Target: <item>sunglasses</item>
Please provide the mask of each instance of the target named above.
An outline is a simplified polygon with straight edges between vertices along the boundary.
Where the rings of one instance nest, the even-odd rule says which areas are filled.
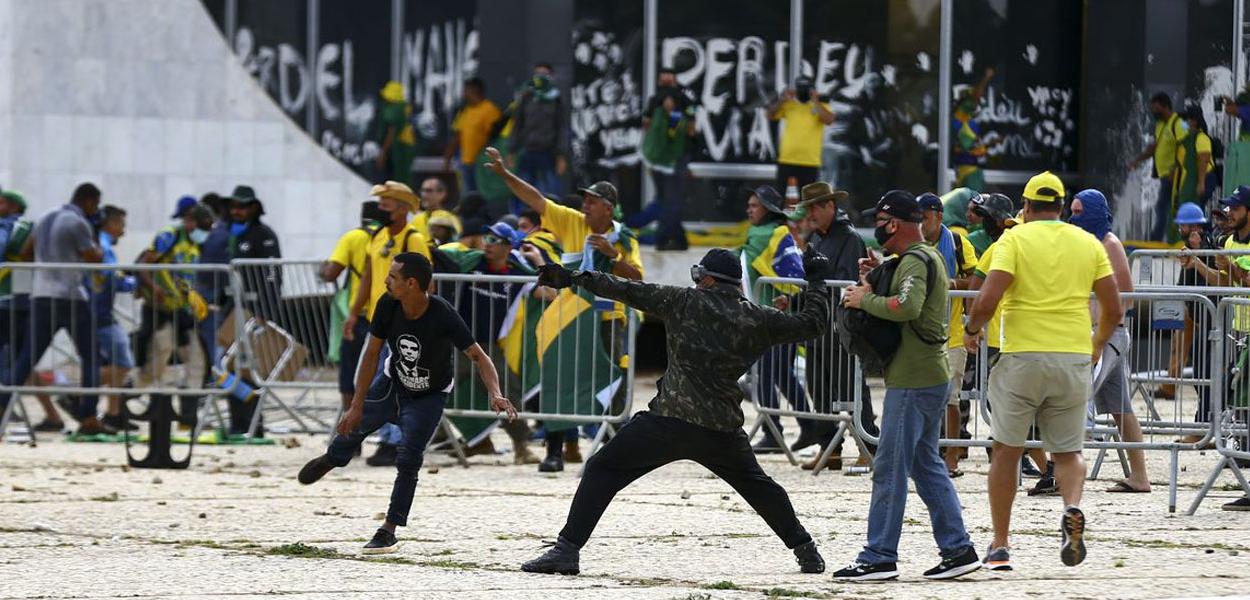
[[[395,240],[392,238],[385,244],[380,253],[382,257],[389,257],[389,256],[395,245]]]
[[[509,240],[490,234],[483,235],[483,241],[487,244],[512,244]]]

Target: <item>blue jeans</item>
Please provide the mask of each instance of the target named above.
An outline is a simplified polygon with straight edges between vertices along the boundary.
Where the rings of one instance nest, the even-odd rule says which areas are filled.
[[[422,465],[425,448],[440,423],[447,396],[445,392],[429,392],[418,395],[408,392],[384,375],[375,378],[366,396],[362,421],[353,432],[346,436],[336,434],[327,451],[331,463],[340,467],[348,464],[363,440],[374,431],[386,424],[398,423],[403,432],[404,444],[399,446],[396,461],[397,475],[393,486],[386,521],[399,526],[406,526],[417,483],[418,473]]]
[[[922,388],[887,388],[884,403],[879,444],[875,457],[873,485],[868,523],[868,543],[858,557],[859,562],[869,564],[896,562],[908,490],[908,477],[913,480],[918,494],[928,509],[933,533],[943,559],[956,556],[972,545],[963,523],[959,498],[938,451],[938,441],[947,403],[948,382],[937,386]]]
[[[520,154],[517,166],[517,175],[538,189],[541,193],[553,195],[558,197],[561,192],[559,180],[555,172],[555,155],[550,151],[523,150]],[[512,214],[518,214],[527,208],[515,198],[509,200]]]
[[[398,446],[403,443],[403,436],[401,428],[395,424],[389,422],[382,425],[378,432],[380,443],[389,445]],[[389,381],[385,366],[389,356],[389,345],[384,344],[379,355],[378,368],[371,381],[370,390],[381,380],[385,379]]]
[[[1168,176],[1159,179],[1160,187],[1155,207],[1150,241],[1166,241],[1167,230],[1172,216],[1172,178]]]
[[[477,190],[475,178],[475,163],[469,163],[457,162],[457,169],[461,176],[461,186],[462,184],[461,194]]]
[[[773,346],[765,351],[759,362],[759,401],[761,406],[767,408],[778,408],[778,388],[795,410],[807,412],[808,408],[805,391],[802,384],[796,376],[794,365],[797,346],[792,344]],[[777,426],[778,432],[783,430],[780,418],[774,415],[772,419]],[[802,426],[805,420],[800,420]]]
[[[656,237],[656,245],[673,244],[686,245],[686,233],[682,224],[682,220],[685,197],[685,162],[680,162],[676,165],[673,173],[669,174],[652,171],[653,178],[658,196],[657,200],[661,206]]]
[[[49,347],[55,334],[62,329],[66,329],[72,339],[80,361],[82,387],[97,387],[99,383],[99,354],[95,338],[97,328],[90,304],[86,301],[44,297],[36,297],[31,300],[31,310],[30,329],[22,332],[23,324],[17,324],[13,334],[21,346],[16,358],[0,379],[7,385],[17,386],[25,384],[33,367]],[[97,416],[98,396],[94,394],[84,394],[80,398],[73,417],[80,421],[84,419]],[[1,394],[0,407],[6,407],[11,398],[11,394]]]
[[[206,361],[210,368],[217,363],[220,358],[217,343],[217,333],[222,321],[222,316],[219,309],[210,309],[205,318],[197,324],[197,335],[202,343]]]

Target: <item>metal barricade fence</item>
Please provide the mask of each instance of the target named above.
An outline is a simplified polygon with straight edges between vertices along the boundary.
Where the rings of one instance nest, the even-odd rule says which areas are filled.
[[[342,407],[338,390],[338,344],[342,337],[342,324],[351,308],[347,290],[334,281],[324,281],[321,276],[322,261],[307,259],[236,259],[229,266],[240,278],[242,293],[233,317],[241,321],[240,336],[231,343],[222,360],[227,376],[242,377],[246,385],[254,388],[262,410],[255,413],[248,430],[258,434],[263,427],[273,431],[327,433],[333,430]],[[245,347],[249,348],[254,361],[249,369],[236,369],[233,358]]]
[[[1109,414],[1100,416],[1091,401],[1087,448],[1101,451],[1162,450],[1170,453],[1169,509],[1175,511],[1179,452],[1200,449],[1214,437],[1214,422],[1204,417],[1205,403],[1219,394],[1212,392],[1211,360],[1213,345],[1223,331],[1216,316],[1216,305],[1210,296],[1216,294],[1245,294],[1245,288],[1166,288],[1121,294],[1123,300],[1133,305],[1124,326],[1136,343],[1131,345],[1127,366],[1131,397],[1143,434],[1142,442],[1123,442],[1116,423]],[[797,370],[813,368],[800,354],[800,360],[790,360],[787,355],[771,364],[764,358],[752,371],[751,397],[762,417],[752,426],[752,433],[761,426],[780,439],[780,432],[772,420],[783,415],[800,419],[819,419],[849,424],[856,438],[866,444],[876,444],[878,437],[858,415],[861,383],[865,377],[857,360],[846,369],[825,365],[824,374],[850,387],[852,401],[831,406],[829,410],[813,410],[809,395],[789,395],[783,383],[788,365]],[[992,402],[987,393],[991,361],[980,359],[990,354],[983,335],[976,370],[966,391],[959,396],[972,403],[968,421],[969,439],[946,435],[939,442],[944,447],[992,446],[989,424]],[[1192,320],[1190,341],[1194,346],[1189,356],[1198,367],[1185,366],[1179,373],[1169,374],[1167,364],[1170,354],[1165,343],[1176,326],[1164,320],[1181,321]],[[757,298],[766,285],[802,285],[798,280],[761,278],[755,289]],[[1175,386],[1171,398],[1155,397],[1155,391],[1163,384]],[[968,300],[977,295],[972,291],[953,291],[950,297]],[[783,409],[775,399],[778,391],[792,406]],[[1193,435],[1197,440],[1181,442],[1172,438]],[[1027,447],[1041,447],[1041,441],[1028,441]],[[825,343],[836,343],[836,338],[826,334]],[[772,372],[772,379],[761,379],[763,372]],[[1145,369],[1134,369],[1133,364],[1146,364]],[[840,289],[849,282],[835,282]],[[780,346],[769,352],[780,353]],[[848,414],[834,414],[841,409]]]
[[[435,273],[434,292],[451,303],[469,327],[474,339],[491,358],[498,373],[502,392],[518,409],[518,422],[503,425],[515,445],[526,443],[529,433],[523,419],[540,419],[548,431],[576,430],[580,426],[598,426],[593,435],[592,452],[615,427],[630,417],[633,394],[635,345],[638,312],[574,289],[558,291],[536,285],[534,276]],[[471,446],[485,437],[501,420],[490,408],[485,388],[470,362],[459,352],[455,356],[455,386],[445,411],[464,443]]]
[[[1220,300],[1217,313],[1223,331],[1215,343],[1215,367],[1213,371],[1214,387],[1219,392],[1213,395],[1210,409],[1212,416],[1212,438],[1219,458],[1188,509],[1187,514],[1194,514],[1225,468],[1230,470],[1246,496],[1250,498],[1250,484],[1241,469],[1250,462],[1250,369],[1250,297],[1230,297]]]
[[[62,408],[80,421],[98,415],[100,395],[106,400],[106,425],[128,427],[122,402],[144,396],[159,395],[180,398],[179,418],[185,425],[195,424],[193,440],[205,420],[198,417],[201,407],[209,411],[219,429],[231,429],[213,399],[237,392],[235,385],[222,385],[213,375],[220,304],[238,296],[242,285],[227,265],[176,264],[172,263],[117,265],[74,263],[5,263],[13,294],[0,302],[0,403],[0,437],[5,434],[10,420],[20,416],[33,440],[35,432],[22,395],[37,395],[49,418],[56,413],[49,395],[63,396]],[[240,365],[250,365],[250,352],[240,353]]]
[[[845,437],[860,428],[851,427],[851,419],[866,414],[871,428],[871,406],[863,403],[870,402],[868,387],[853,356],[842,348],[838,340],[831,303],[830,326],[825,335],[802,343],[776,346],[766,351],[752,368],[743,382],[745,395],[749,397],[758,415],[748,432],[750,438],[762,429],[766,439],[776,444],[792,464],[799,464],[796,456],[784,439],[782,417],[792,417],[798,422],[803,440],[825,445],[812,467],[813,474],[818,474],[843,443]],[[760,277],[752,288],[753,299],[767,305],[776,297],[786,297],[787,309],[794,310],[792,299],[807,283],[797,279]],[[843,289],[855,282],[829,281],[833,302],[837,302]],[[852,435],[862,457],[871,457],[861,437]],[[779,399],[784,399],[789,407],[783,407]]]

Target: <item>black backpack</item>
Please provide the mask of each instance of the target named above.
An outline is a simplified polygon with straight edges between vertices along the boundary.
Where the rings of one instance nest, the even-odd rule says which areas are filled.
[[[867,375],[881,375],[896,353],[901,343],[901,323],[879,318],[859,309],[849,308],[838,302],[836,309],[837,332],[840,345],[860,359],[863,372]],[[924,252],[912,250],[894,259],[883,262],[865,276],[874,294],[887,296],[897,268],[903,256],[912,255],[923,261],[926,267],[926,296],[932,292],[935,279],[935,264]],[[911,320],[909,325],[922,342],[929,344],[945,344],[949,338],[931,339],[922,334]]]

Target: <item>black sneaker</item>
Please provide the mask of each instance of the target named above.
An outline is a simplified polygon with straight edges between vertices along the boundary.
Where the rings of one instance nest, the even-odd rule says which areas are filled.
[[[521,565],[521,570],[526,572],[535,573],[569,575],[576,575],[580,573],[579,560],[579,549],[569,542],[561,538],[553,543],[549,543],[550,549],[537,558],[526,562]]]
[[[321,479],[327,473],[336,467],[331,463],[329,457],[323,454],[311,460],[299,471],[298,480],[301,484],[309,485]]]
[[[109,427],[111,427],[119,431],[136,431],[140,428],[135,424],[119,414],[120,415],[106,415],[101,418],[101,423]]]
[[[1081,510],[1074,506],[1070,506],[1065,509],[1061,522],[1062,543],[1061,550],[1061,560],[1065,566],[1075,566],[1081,563],[1086,557],[1086,550],[1083,539],[1085,528],[1085,517]]]
[[[896,579],[899,574],[895,563],[891,562],[887,563],[865,564],[857,561],[834,573],[833,579],[843,581],[882,581]]]
[[[381,554],[395,552],[398,548],[398,540],[394,534],[380,527],[371,540],[362,549],[362,554]]]
[[[1236,500],[1222,505],[1222,510],[1229,511],[1250,511],[1250,496],[1246,496]]]
[[[1027,492],[1028,496],[1032,497],[1037,496],[1054,496],[1059,494],[1059,489],[1056,481],[1053,475],[1043,474],[1038,480],[1034,487]]]
[[[380,443],[376,451],[373,455],[366,459],[366,465],[374,467],[395,466],[397,458],[398,446],[384,443]]]
[[[801,573],[817,574],[825,572],[825,564],[822,557],[819,553],[814,540],[793,549],[797,561],[800,567]]]
[[[771,437],[767,432],[760,440],[751,447],[755,454],[779,454],[783,452],[783,446]]]
[[[793,452],[797,452],[820,443],[820,435],[811,430],[806,430],[801,432],[799,436],[793,444],[791,444],[790,449]]]
[[[1037,468],[1029,458],[1028,456],[1021,456],[1021,472],[1023,477],[1028,478],[1040,478],[1043,474]]]
[[[972,546],[968,546],[963,552],[956,556],[944,559],[936,566],[924,572],[923,577],[934,580],[942,580],[955,578],[977,570],[981,567],[980,559]]]
[[[37,432],[44,432],[59,433],[65,430],[65,424],[61,421],[52,421],[46,418],[34,426],[34,430]]]
[[[564,470],[564,464],[562,456],[558,453],[547,457],[539,464],[538,469],[539,472],[547,473],[560,472]]]

